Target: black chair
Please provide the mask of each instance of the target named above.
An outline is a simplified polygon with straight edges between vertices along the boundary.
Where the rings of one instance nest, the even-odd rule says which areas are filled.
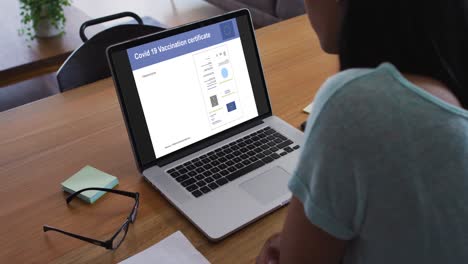
[[[156,26],[144,25],[142,19],[136,14],[129,12],[124,12],[91,20],[83,23],[80,29],[80,36],[84,43],[70,55],[57,72],[57,80],[60,91],[62,92],[90,83],[106,78],[111,76],[110,70],[108,64],[105,51],[110,45],[138,37],[158,32],[165,29]],[[133,17],[137,22],[137,24],[128,24],[118,25],[102,31],[97,34],[88,40],[84,32],[87,27],[117,19],[124,17]]]

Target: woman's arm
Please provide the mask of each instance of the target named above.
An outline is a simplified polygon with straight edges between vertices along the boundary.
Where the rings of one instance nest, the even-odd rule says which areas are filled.
[[[293,197],[290,203],[287,218],[281,235],[273,235],[266,243],[260,255],[257,259],[257,263],[261,264],[280,263],[292,263],[296,264],[307,263],[312,263],[316,264],[323,263],[331,264],[340,263],[344,254],[346,245],[346,241],[340,240],[334,237],[312,224],[305,215],[303,205],[297,198]]]

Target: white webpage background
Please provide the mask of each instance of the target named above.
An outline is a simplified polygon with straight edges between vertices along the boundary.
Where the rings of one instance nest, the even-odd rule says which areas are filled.
[[[199,81],[204,100],[208,118],[212,129],[223,126],[235,121],[243,116],[243,108],[237,109],[235,105],[240,101],[237,86],[235,82],[235,74],[232,68],[229,51],[226,44],[218,47],[199,52],[193,55],[195,66],[199,75]],[[230,103],[233,110],[229,111],[228,106]],[[224,69],[225,75],[221,74]]]
[[[159,158],[208,137],[258,116],[258,113],[240,38],[232,40],[215,45],[143,68],[133,71],[134,77],[156,157]],[[238,99],[236,103],[237,110],[242,111],[242,116],[234,121],[230,122],[225,125],[212,129],[205,106],[205,100],[194,61],[193,54],[218,47],[223,45],[227,46],[234,75],[234,82],[237,87]]]

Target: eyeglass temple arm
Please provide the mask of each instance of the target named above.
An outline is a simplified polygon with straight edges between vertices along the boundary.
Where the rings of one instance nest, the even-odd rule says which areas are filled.
[[[130,192],[119,190],[110,189],[106,188],[97,188],[92,187],[94,188],[87,188],[80,190],[76,192],[67,197],[66,202],[69,203],[70,203],[71,200],[81,193],[87,191],[93,190],[102,191],[118,194],[133,198],[137,198],[139,197],[139,193]]]
[[[87,242],[100,246],[107,248],[109,248],[109,243],[108,243],[90,238],[67,232],[50,226],[46,225],[43,226],[43,231],[45,232],[50,231],[54,231],[70,236]]]

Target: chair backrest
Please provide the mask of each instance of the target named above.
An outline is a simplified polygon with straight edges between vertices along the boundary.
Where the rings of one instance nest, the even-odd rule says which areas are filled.
[[[112,76],[111,75],[106,56],[106,48],[113,44],[164,30],[163,28],[147,25],[143,25],[142,20],[135,14],[129,12],[125,12],[114,15],[88,21],[83,24],[80,30],[80,35],[84,43],[70,55],[57,72],[57,80],[60,91],[62,92],[90,83]],[[88,40],[84,33],[86,27],[125,16],[129,16],[133,17],[137,20],[138,24],[129,24],[119,25],[109,28],[98,33]]]

